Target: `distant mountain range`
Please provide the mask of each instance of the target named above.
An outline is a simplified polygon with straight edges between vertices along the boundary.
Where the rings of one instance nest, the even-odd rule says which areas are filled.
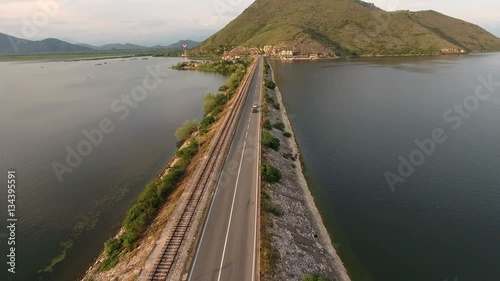
[[[188,48],[193,48],[199,45],[201,43],[196,41],[188,40],[182,40],[167,46],[158,45],[151,47],[147,47],[139,45],[129,44],[131,43],[121,44],[109,44],[102,46],[94,46],[87,44],[77,44],[77,45],[89,48],[100,51],[128,50],[159,50],[163,49],[174,50],[179,50],[183,49],[183,44],[186,43]]]
[[[0,55],[44,54],[57,53],[69,53],[86,52],[109,51],[160,50],[178,50],[183,49],[182,45],[185,41],[188,45],[188,48],[195,48],[200,42],[189,40],[183,40],[167,46],[160,46],[160,45],[149,47],[131,44],[110,44],[102,46],[94,46],[86,44],[72,44],[58,39],[52,38],[37,41],[33,41],[19,38],[5,34],[0,33]]]
[[[332,56],[349,56],[364,55],[368,56],[387,55],[410,55],[494,51],[500,51],[500,39],[477,25],[453,18],[434,11],[421,11],[417,12],[403,11],[387,12],[372,4],[357,0],[257,0],[239,16],[218,32],[199,45],[193,52],[200,53],[227,52],[254,53],[258,52],[277,53],[283,50],[301,54],[322,54]]]

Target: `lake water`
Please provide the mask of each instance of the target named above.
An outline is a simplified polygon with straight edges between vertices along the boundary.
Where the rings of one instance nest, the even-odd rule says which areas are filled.
[[[354,281],[441,281],[446,280],[473,281],[500,281],[500,172],[500,54],[479,54],[458,57],[386,58],[309,62],[273,62],[278,84],[289,112],[303,156],[312,190],[327,227]],[[488,83],[490,74],[494,83]]]
[[[17,261],[15,278],[6,273],[7,239],[5,226],[0,229],[0,262],[3,266],[0,272],[0,280],[74,280],[81,275],[101,250],[103,244],[118,228],[125,214],[147,182],[154,178],[173,155],[176,145],[174,133],[184,120],[201,118],[204,93],[216,91],[225,81],[225,76],[207,73],[170,70],[170,66],[181,60],[173,58],[128,58],[93,61],[0,63],[0,181],[6,183],[7,170],[15,168],[17,176],[17,221],[16,251]],[[6,226],[7,202],[7,188],[4,183],[0,190],[0,219]],[[52,273],[38,273],[51,264],[52,259],[62,255],[63,245],[71,245],[63,261],[55,266]],[[106,132],[100,137],[97,131],[102,121]],[[93,143],[82,133],[84,129],[93,134]],[[81,156],[69,156],[69,165],[67,161],[68,148]],[[53,168],[55,161],[61,178],[62,183]],[[135,88],[142,85],[146,77],[146,88]]]

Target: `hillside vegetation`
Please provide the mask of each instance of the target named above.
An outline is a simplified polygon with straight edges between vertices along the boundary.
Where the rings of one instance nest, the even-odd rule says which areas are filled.
[[[468,52],[491,51],[500,50],[500,39],[480,27],[433,11],[411,12],[407,11],[387,12],[372,4],[354,0],[257,0],[238,17],[221,30],[200,44],[196,51],[201,52],[220,52],[241,49],[240,47],[257,48],[261,51],[276,51],[288,49],[302,53],[321,53],[325,55],[381,55],[422,54],[439,53],[446,49],[450,52],[463,50]]]

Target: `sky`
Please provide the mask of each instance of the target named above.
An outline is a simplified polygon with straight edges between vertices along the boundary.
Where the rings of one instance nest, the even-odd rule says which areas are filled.
[[[86,43],[94,45],[102,45],[112,43],[129,43],[150,46],[159,44],[166,45],[185,39],[201,41],[207,38],[237,16],[255,0],[0,0],[0,32],[22,38],[33,40],[56,38],[73,43]],[[433,10],[477,24],[500,37],[500,0],[385,0],[367,0],[386,10]]]

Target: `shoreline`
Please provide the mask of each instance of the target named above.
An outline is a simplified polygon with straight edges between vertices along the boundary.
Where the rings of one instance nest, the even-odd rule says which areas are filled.
[[[183,203],[188,200],[189,191],[194,189],[193,180],[200,173],[201,165],[215,138],[233,107],[238,101],[239,93],[243,90],[244,81],[250,75],[248,71],[241,80],[232,97],[224,106],[216,121],[204,135],[199,135],[199,130],[191,135],[190,139],[196,138],[199,142],[199,149],[187,165],[183,179],[176,186],[172,192],[162,204],[154,218],[131,250],[125,250],[121,252],[117,264],[107,271],[99,268],[106,258],[105,250],[101,249],[100,253],[87,268],[84,275],[78,280],[87,281],[132,280],[145,280],[150,270],[154,266],[156,254],[163,249],[159,246],[165,244],[165,239],[169,238],[177,220],[181,216]],[[178,260],[190,258],[192,243],[186,243],[182,248],[171,274],[175,280],[181,280],[186,265]],[[193,222],[187,235],[187,241],[195,241],[199,226],[202,222],[201,218],[204,214],[204,209],[198,209],[195,213]],[[182,159],[175,154],[153,179],[152,182],[164,179],[172,167]],[[211,193],[207,190],[203,194],[199,204],[203,205],[207,203]],[[119,237],[125,230],[123,224],[113,238]],[[185,141],[179,149],[189,146],[189,141]],[[252,62],[246,69],[251,69],[254,63]],[[215,181],[211,178],[210,182]]]
[[[314,248],[314,243],[311,247],[310,252],[311,255],[318,254],[315,250],[320,250],[324,256],[326,253],[329,257],[324,257],[316,258],[323,261],[323,266],[331,265],[335,280],[344,281],[349,281],[351,280],[343,263],[332,244],[332,240],[323,222],[321,215],[318,210],[304,174],[303,168],[301,164],[295,165],[294,163],[295,168],[292,176],[296,180],[295,184],[299,186],[298,192],[302,194],[302,202],[307,212],[310,213],[309,219],[311,219],[312,228],[317,230],[318,233],[312,237],[317,237],[317,241],[313,241],[320,244]],[[294,131],[288,116],[286,108],[284,105],[282,95],[277,85],[275,91],[277,101],[280,105],[279,113],[281,120],[285,125],[286,131],[292,133],[292,137],[287,139],[292,152],[298,156],[297,159],[301,159],[299,146],[296,140]],[[297,238],[298,234],[293,234],[292,237],[295,237],[291,240],[300,248],[304,242]],[[276,81],[272,67],[270,67],[270,74],[273,81]],[[324,272],[328,272],[328,269],[323,269]],[[287,240],[285,244],[291,242]],[[304,259],[303,263],[308,263]],[[318,274],[322,272],[313,272]],[[286,240],[284,237],[282,240]]]

